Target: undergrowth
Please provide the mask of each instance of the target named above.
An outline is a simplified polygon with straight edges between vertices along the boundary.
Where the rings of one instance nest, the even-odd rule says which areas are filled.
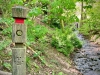
[[[1,0],[1,6],[3,10],[3,14],[5,18],[0,19],[0,23],[4,23],[8,26],[2,30],[2,36],[7,37],[11,40],[12,28],[12,24],[14,20],[14,19],[11,18],[11,8],[14,4],[17,5],[24,5],[28,7],[29,7],[30,11],[29,10],[28,18],[25,22],[25,23],[27,26],[27,45],[32,47],[36,53],[31,52],[31,55],[28,55],[26,58],[26,64],[28,68],[29,72],[31,70],[33,71],[34,66],[35,67],[35,71],[38,72],[39,72],[40,68],[38,64],[34,62],[35,63],[32,63],[34,59],[41,59],[42,64],[46,63],[46,61],[43,55],[44,55],[47,45],[47,43],[50,43],[52,47],[56,47],[54,48],[58,50],[58,51],[62,53],[66,56],[68,56],[75,50],[73,49],[81,48],[82,46],[82,42],[78,39],[76,34],[74,32],[72,27],[70,26],[65,26],[72,23],[79,22],[79,21],[75,14],[76,11],[75,4],[77,0],[56,0],[52,1],[46,0],[32,0],[26,1],[28,0],[21,1],[21,0],[16,2],[16,0],[11,0],[8,4],[8,1],[6,0],[5,1]],[[91,15],[91,20],[86,23],[81,27],[80,32],[85,35],[87,36],[89,36],[92,29],[93,33],[98,29],[98,32],[100,31],[98,28],[99,24],[99,14],[97,13],[98,15],[94,15],[92,10]],[[2,56],[2,58],[11,56],[11,53],[7,54],[5,54],[3,50],[9,45],[9,41],[5,39],[4,42],[0,43],[0,56]],[[33,19],[40,15],[42,15],[42,21],[46,24],[51,26],[52,27],[51,30],[47,28],[43,25],[33,25],[35,24]],[[3,62],[2,61],[0,58],[0,63],[1,61],[3,65],[3,66],[9,70],[11,70],[11,66],[7,63]],[[56,75],[64,75],[62,74],[64,73],[60,72]],[[2,6],[3,4],[8,6]],[[51,75],[55,75],[55,71],[54,73]],[[48,37],[47,34],[50,34]],[[96,11],[97,12],[98,8]],[[94,12],[95,14],[95,9]],[[8,8],[10,9],[7,9]],[[8,17],[10,18],[7,18]],[[96,20],[98,21],[95,21]],[[50,32],[52,33],[49,33]]]
[[[33,22],[29,21],[26,21],[26,24],[30,23],[29,24],[31,25],[27,25],[27,45],[31,47],[33,49],[30,49],[35,51],[31,52],[31,56],[30,54],[27,55],[26,60],[27,71],[30,72],[34,69],[31,68],[35,68],[35,70],[34,71],[38,73],[41,68],[41,65],[38,65],[37,62],[34,62],[33,64],[33,60],[37,60],[37,61],[41,62],[42,66],[47,65],[45,66],[50,66],[46,64],[48,63],[47,62],[45,58],[45,51],[47,46],[48,48],[47,44],[50,43],[52,47],[55,47],[58,51],[62,53],[66,56],[67,56],[71,55],[69,54],[73,52],[75,48],[81,48],[82,44],[81,43],[77,37],[72,30],[72,27],[68,26],[65,27],[64,31],[60,30],[62,29],[56,28],[57,29],[53,28],[49,29],[43,25],[34,25]],[[8,26],[8,28],[5,28],[2,32],[3,35],[6,36],[11,40],[11,36],[12,30],[11,32],[12,26]],[[4,62],[2,63],[5,68],[10,71],[11,69],[11,64],[8,62]],[[0,48],[0,50],[2,50],[9,44],[7,43],[9,41],[4,40],[6,41],[5,44],[4,42]],[[58,75],[63,75],[63,73],[61,72],[59,72]],[[7,56],[8,57],[12,55],[10,52]],[[52,74],[55,75],[55,73]]]
[[[71,52],[72,53],[74,50],[74,48],[81,48],[82,47],[82,43],[77,37],[72,30],[72,28],[67,26],[67,28],[66,26],[64,33],[62,30],[58,29],[56,29],[56,30],[53,36],[52,35],[52,40],[51,45],[56,48],[57,48],[57,50],[67,56],[69,56]]]

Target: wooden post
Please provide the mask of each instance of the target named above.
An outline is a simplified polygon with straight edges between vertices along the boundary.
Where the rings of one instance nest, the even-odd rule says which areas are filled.
[[[24,23],[24,19],[26,19],[27,12],[27,8],[20,6],[15,6],[17,7],[13,7],[12,10],[12,15],[15,20],[15,23],[13,24],[12,35],[12,42],[16,43],[15,44],[15,47],[12,48],[12,75],[26,75],[26,46],[25,48],[24,44],[26,41],[27,28],[25,24]]]

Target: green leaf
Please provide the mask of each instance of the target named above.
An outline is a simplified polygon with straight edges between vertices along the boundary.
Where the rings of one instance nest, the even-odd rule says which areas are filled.
[[[11,70],[11,64],[9,63],[5,63],[7,62],[3,63],[3,66],[9,70]]]
[[[58,75],[63,75],[63,72],[59,72]]]
[[[41,14],[42,14],[42,9],[38,7],[36,7],[30,10],[32,11],[29,12],[29,16],[32,17],[33,16],[37,16]]]

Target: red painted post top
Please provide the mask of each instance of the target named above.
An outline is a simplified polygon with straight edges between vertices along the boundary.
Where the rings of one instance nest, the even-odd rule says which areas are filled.
[[[24,23],[24,18],[15,18],[15,23],[25,24]]]

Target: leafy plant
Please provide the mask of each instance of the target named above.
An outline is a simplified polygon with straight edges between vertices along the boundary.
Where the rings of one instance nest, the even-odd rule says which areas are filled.
[[[42,14],[42,9],[38,7],[36,7],[30,10],[28,15],[31,17],[34,16],[32,17],[37,16],[41,14]]]
[[[80,48],[78,49],[82,48],[82,43],[78,38],[73,36],[71,39],[71,43],[73,44],[74,48]]]
[[[33,55],[34,58],[38,57],[41,53],[41,51],[39,51],[34,54]]]
[[[12,26],[12,24],[14,20],[11,18],[2,18],[0,21],[1,25],[3,23],[2,29],[3,27],[2,35],[9,36],[7,37],[11,38]]]
[[[28,39],[31,43],[32,40],[32,42],[39,39],[44,37],[46,34],[48,30],[47,31],[46,27],[40,25],[34,26],[30,25],[32,26],[29,26],[28,33]]]
[[[4,65],[3,66],[10,71],[11,69],[11,64],[6,62],[2,64]]]
[[[54,72],[53,71],[52,75],[66,75],[62,72],[58,72],[57,74]]]
[[[10,40],[5,40],[1,42],[0,45],[0,50],[2,50],[8,46],[11,42]]]
[[[59,27],[63,29],[64,29],[64,26],[68,24],[73,21],[73,22],[77,22],[74,20],[72,19],[74,19],[71,15],[75,14],[74,13],[75,5],[75,1],[73,0],[68,1],[70,0],[63,0],[65,1],[59,0],[55,0],[53,1],[49,4],[50,9],[49,7],[48,9],[50,14],[48,15],[49,17],[48,16],[49,24],[52,25],[53,25],[59,28]]]
[[[87,24],[85,24],[80,27],[82,28],[79,28],[80,33],[82,33],[82,34],[87,36],[87,35],[91,34],[88,32],[92,29],[90,29],[91,27]]]
[[[31,68],[31,59],[28,55],[26,58],[26,68],[27,66],[29,71]]]
[[[47,31],[47,29],[43,26],[37,25],[38,26],[35,26],[34,30],[34,34],[35,38],[38,38],[36,39],[44,37],[46,35]]]
[[[87,19],[83,20],[83,26],[81,26],[80,32],[84,35],[90,36],[91,38],[91,35],[98,35],[100,30],[99,26],[100,20],[99,22],[100,17],[97,15],[100,15],[100,11],[99,13],[100,10],[98,10],[100,7],[99,5],[100,3],[98,0],[96,4],[94,1],[94,5],[96,5],[91,8],[85,8],[86,10],[86,12],[89,17]],[[92,1],[93,1],[94,0],[92,0]]]
[[[71,54],[69,53],[72,53],[75,47],[76,48],[81,48],[82,46],[82,44],[75,34],[73,33],[72,28],[73,27],[68,26],[64,29],[67,30],[63,32],[62,30],[58,29],[56,31],[53,37],[52,36],[52,40],[51,45],[56,48],[57,48],[57,50],[67,56]]]
[[[38,72],[40,69],[41,68],[37,65],[39,64],[33,63],[35,68],[35,72]]]
[[[63,72],[59,72],[58,75],[63,75]]]

